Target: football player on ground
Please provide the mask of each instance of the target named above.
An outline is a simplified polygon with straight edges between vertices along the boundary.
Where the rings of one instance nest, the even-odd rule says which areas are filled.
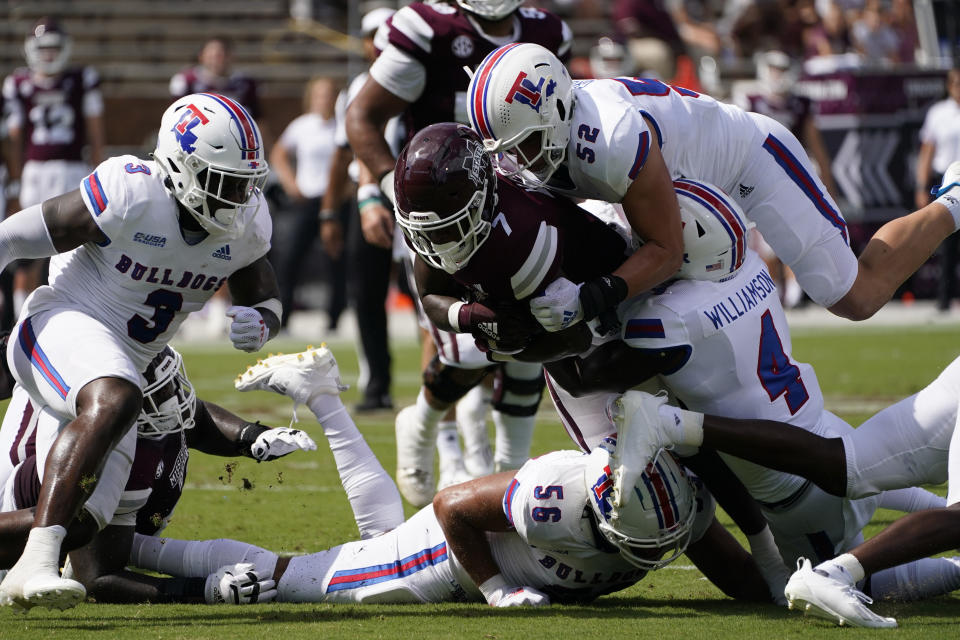
[[[644,430],[652,409],[649,395],[629,391],[619,398],[616,390],[636,385],[655,374],[684,408],[728,417],[779,420],[817,434],[840,437],[854,429],[823,407],[823,398],[812,366],[792,359],[790,335],[773,279],[759,256],[745,246],[748,225],[734,200],[711,185],[691,180],[678,180],[674,182],[684,224],[685,262],[675,280],[622,306],[621,340],[608,342],[582,358],[548,365],[550,392],[571,438],[590,447],[607,434],[595,427],[610,402],[618,402],[613,415],[621,441],[629,443],[635,430]],[[727,454],[723,458],[761,506],[786,567],[799,557],[832,558],[863,541],[862,530],[879,506],[910,512],[944,505],[943,499],[922,489],[910,488],[855,500],[833,496],[800,477],[771,470]],[[874,575],[871,588],[876,597],[908,599],[939,594],[960,585],[960,566],[946,559]],[[649,459],[634,459],[628,450],[615,455],[615,496],[621,482],[628,488]]]
[[[306,433],[298,429],[268,427],[246,421],[211,402],[197,401],[177,353],[168,346],[146,371],[145,407],[138,420],[138,439],[133,465],[122,495],[108,496],[98,488],[83,506],[86,517],[73,521],[63,548],[78,548],[99,530],[91,543],[70,553],[71,570],[98,602],[224,601],[214,581],[159,579],[126,570],[134,534],[157,535],[166,527],[184,488],[189,458],[188,447],[213,455],[246,457],[268,462],[298,450],[313,450],[317,446]],[[342,387],[336,362],[329,350],[323,347],[297,354],[273,356],[260,362],[238,378],[237,387],[243,391],[260,388],[281,393],[311,408],[329,442],[362,539],[374,537],[396,527],[404,518],[397,489],[371,452],[338,397]],[[35,451],[13,467],[4,455],[0,465],[3,511],[24,510],[0,514],[0,534],[7,543],[2,550],[8,567],[16,558],[29,529],[30,515],[42,477],[46,447],[59,422],[48,412],[36,411],[26,395],[16,392],[0,430],[0,447],[10,451],[10,460],[18,461],[23,454]],[[108,459],[103,474],[107,476],[123,465],[114,464],[114,454]],[[265,372],[272,379],[270,388],[258,383]]]
[[[599,313],[670,278],[682,264],[683,246],[678,203],[671,180],[686,176],[714,184],[733,197],[783,262],[789,265],[811,299],[840,316],[858,320],[872,316],[948,235],[960,227],[960,162],[951,167],[937,201],[918,211],[885,224],[870,241],[858,260],[850,248],[846,224],[797,139],[784,126],[763,115],[749,113],[693,91],[642,78],[571,81],[568,71],[552,52],[533,44],[510,44],[493,51],[476,70],[467,93],[471,126],[483,136],[487,150],[505,157],[500,170],[566,195],[620,203],[642,246],[614,272],[581,284],[560,278],[530,304],[536,317],[550,331],[596,317]]]
[[[259,547],[231,540],[187,541],[137,536],[132,556],[137,566],[174,575],[202,578],[212,571],[222,593],[238,594],[228,600],[239,604],[262,601],[352,603],[483,602],[499,607],[590,601],[601,595],[623,589],[684,553],[729,597],[767,603],[771,597],[753,559],[713,517],[714,503],[667,453],[645,471],[630,507],[611,517],[610,502],[609,443],[590,454],[562,450],[527,461],[519,471],[503,472],[446,488],[429,504],[392,532],[371,540],[352,542],[310,555],[283,557]]]
[[[571,48],[572,33],[566,23],[548,11],[522,6],[522,0],[459,0],[455,2],[414,2],[398,11],[389,22],[388,45],[370,68],[370,77],[347,111],[347,131],[352,149],[370,172],[358,190],[363,233],[368,242],[388,250],[394,241],[394,216],[391,212],[395,158],[383,136],[384,126],[391,117],[402,114],[409,138],[428,125],[440,122],[467,122],[466,90],[469,80],[463,66],[474,67],[493,49],[509,42],[537,42],[565,60]],[[397,482],[403,496],[416,506],[427,505],[435,492],[433,453],[439,424],[447,410],[483,378],[489,364],[469,339],[458,343],[455,335],[433,327],[420,315],[436,346],[437,357],[426,351],[431,348],[425,339],[423,385],[415,405],[403,409],[396,418],[398,445]],[[485,402],[474,402],[464,412],[459,425],[463,431],[466,453],[464,464],[471,474],[488,473],[494,469],[517,468],[527,458],[535,414],[542,394],[541,367],[535,363],[510,363],[499,368],[493,419],[497,427],[497,450],[491,461],[487,438]],[[484,397],[482,393],[470,396],[472,400]],[[446,440],[437,441],[446,450]]]
[[[24,53],[29,67],[16,70],[4,80],[2,89],[8,111],[9,156],[8,160],[10,177],[6,192],[11,212],[38,204],[47,199],[74,189],[91,170],[84,158],[84,149],[89,146],[89,159],[95,166],[104,159],[104,104],[98,74],[92,66],[68,67],[72,46],[72,39],[57,20],[45,17],[37,21],[24,42]],[[45,259],[19,262],[15,274],[13,312],[17,315],[26,296],[44,281]]]
[[[48,455],[32,531],[19,561],[0,585],[0,604],[68,606],[84,597],[83,585],[59,576],[58,557],[65,529],[95,486],[107,454],[117,446],[132,461],[137,432],[132,428],[142,407],[142,371],[165,346],[188,313],[197,310],[226,282],[236,305],[227,311],[232,320],[230,338],[236,348],[256,352],[280,328],[277,279],[265,257],[270,245],[270,215],[260,190],[267,173],[258,126],[240,104],[215,94],[195,94],[174,102],[163,115],[154,160],[145,162],[131,155],[108,159],[82,181],[80,188],[26,209],[0,223],[0,267],[14,259],[52,256],[50,285],[38,288],[26,301],[7,354],[13,375],[37,406],[53,412],[64,424]]]
[[[960,359],[956,359],[923,390],[879,412],[854,430],[834,438],[770,420],[737,420],[673,408],[650,396],[643,398],[633,391],[635,404],[645,406],[647,429],[636,429],[623,443],[634,459],[648,458],[661,447],[676,444],[712,448],[776,469],[806,477],[831,495],[859,498],[911,485],[949,483],[945,508],[933,508],[905,516],[867,542],[813,567],[808,559],[798,560],[798,568],[786,586],[786,596],[794,606],[841,624],[872,627],[896,627],[896,620],[876,615],[865,606],[873,601],[857,588],[866,575],[876,586],[876,576],[895,571],[904,584],[912,581],[903,566],[926,567],[927,584],[914,583],[902,596],[909,598],[949,591],[960,586],[947,572],[938,573],[932,568],[947,561],[959,566],[957,559],[926,557],[958,548],[958,483],[953,480],[960,449],[956,444],[958,411],[957,398],[960,393]]]

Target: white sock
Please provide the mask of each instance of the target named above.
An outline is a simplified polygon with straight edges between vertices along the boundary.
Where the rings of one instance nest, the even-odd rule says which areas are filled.
[[[871,596],[877,599],[886,599],[904,601],[910,601],[945,594],[960,588],[960,558],[926,558],[881,571],[872,575],[870,584]]]
[[[865,572],[861,564],[857,558],[849,553],[844,553],[831,560],[819,564],[814,568],[825,573],[829,576],[840,581],[855,584],[864,578]]]
[[[340,399],[337,395],[317,394],[308,405],[320,424],[331,448],[340,477],[362,538],[369,538],[393,529],[404,521],[403,507],[399,492],[392,478],[387,474],[358,429]]]
[[[519,469],[529,458],[535,422],[535,416],[512,416],[494,409],[493,418],[496,429],[496,445],[494,459],[496,471],[500,471],[512,469]]]
[[[258,571],[272,576],[278,558],[275,553],[248,543],[227,539],[219,539],[200,541],[192,541],[141,535],[135,534],[130,556],[130,564],[137,567],[160,572],[179,577],[205,577],[225,565],[247,562],[253,563]]]
[[[425,394],[425,390],[421,388],[418,394],[415,406],[417,418],[420,423],[429,428],[433,427],[438,424],[448,409],[434,409],[428,402]]]
[[[670,444],[679,444],[700,447],[703,442],[703,425],[704,415],[700,413],[686,410],[667,404],[662,404],[658,409],[661,427],[670,440]]]
[[[456,410],[458,427],[462,436],[464,455],[464,464],[469,474],[475,477],[487,475],[493,471],[493,458],[487,424],[487,416],[493,391],[480,383],[472,388],[457,404]]]
[[[46,527],[35,527],[30,530],[24,549],[14,568],[19,567],[28,567],[31,574],[48,573],[59,576],[59,559],[62,542],[66,534],[66,529],[59,524]]]
[[[457,423],[444,421],[439,424],[437,439],[437,448],[439,456],[439,463],[442,468],[446,464],[455,464],[458,460],[462,460],[463,454],[460,447],[459,438],[457,430]]]
[[[948,191],[934,200],[934,202],[942,205],[947,208],[955,223],[955,230],[960,229],[960,187],[955,186]]]
[[[942,508],[946,506],[946,499],[920,487],[908,487],[908,488],[884,491],[880,496],[879,507],[908,513],[935,508]]]

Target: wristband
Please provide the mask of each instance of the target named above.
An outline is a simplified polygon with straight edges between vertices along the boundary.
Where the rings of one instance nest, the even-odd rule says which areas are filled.
[[[367,183],[359,186],[357,190],[357,198],[359,202],[373,198],[380,199],[382,198],[382,193],[379,187],[373,183]]]
[[[459,314],[462,307],[466,304],[462,301],[457,301],[450,305],[447,315],[449,323],[454,332],[461,333],[461,328],[459,322]]]
[[[625,281],[619,277],[611,274],[592,280],[581,285],[579,291],[579,300],[583,313],[583,321],[589,321],[597,317],[604,311],[615,306],[625,299],[629,290]]]
[[[271,429],[263,426],[258,422],[254,423],[249,423],[244,426],[236,443],[238,449],[238,453],[247,457],[254,458],[251,448],[261,434]]]
[[[319,212],[319,220],[322,222],[332,221],[337,219],[337,212],[332,209],[324,209]]]

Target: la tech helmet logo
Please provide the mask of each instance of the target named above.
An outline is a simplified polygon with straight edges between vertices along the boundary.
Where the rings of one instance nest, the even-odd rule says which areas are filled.
[[[196,149],[195,144],[199,138],[192,130],[195,126],[208,124],[209,120],[195,105],[189,104],[185,109],[179,121],[172,129],[182,149],[187,153],[193,153]]]
[[[508,103],[513,103],[514,100],[523,104],[530,106],[535,112],[539,113],[542,102],[542,91],[545,78],[541,77],[536,85],[530,80],[529,80],[526,73],[521,70],[504,100]],[[552,80],[548,84],[546,90],[548,98],[552,94],[557,82]]]

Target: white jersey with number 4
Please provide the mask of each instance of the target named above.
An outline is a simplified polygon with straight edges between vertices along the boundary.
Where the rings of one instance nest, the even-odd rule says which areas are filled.
[[[50,285],[37,289],[27,301],[21,318],[46,310],[74,309],[96,319],[115,334],[140,371],[160,352],[189,313],[200,309],[231,274],[264,256],[270,247],[271,225],[267,204],[261,199],[259,209],[238,215],[236,232],[230,236],[210,235],[195,245],[186,244],[179,227],[176,201],[163,185],[156,164],[128,155],[108,159],[80,183],[80,189],[84,202],[107,240],[101,244],[91,242],[50,259]]]
[[[821,305],[830,307],[847,293],[856,278],[857,260],[850,248],[846,223],[796,137],[773,119],[716,100],[703,94],[642,77],[575,81],[571,133],[564,164],[567,175],[556,171],[548,187],[571,196],[620,202],[645,165],[653,144],[658,146],[672,180],[683,177],[712,183],[731,196],[753,222],[781,260],[791,266],[804,290]]]
[[[791,355],[791,338],[775,285],[763,262],[755,252],[748,251],[744,264],[731,279],[723,282],[677,280],[648,298],[639,299],[622,310],[623,340],[632,347],[643,350],[681,349],[688,353],[683,366],[663,376],[664,383],[690,409],[712,415],[782,421],[819,433],[824,412],[823,396],[813,367],[808,364],[794,361]],[[770,483],[754,493],[757,483],[744,481],[758,499],[773,501],[801,484],[799,478],[769,471],[748,463],[730,464],[739,475],[747,471],[749,478],[766,477]]]

